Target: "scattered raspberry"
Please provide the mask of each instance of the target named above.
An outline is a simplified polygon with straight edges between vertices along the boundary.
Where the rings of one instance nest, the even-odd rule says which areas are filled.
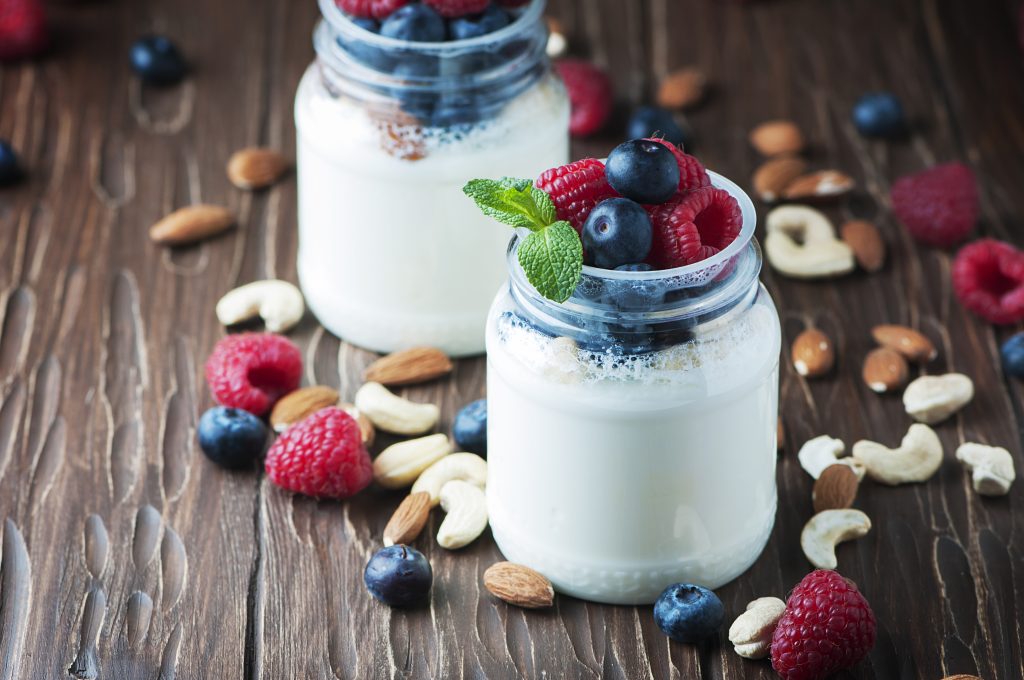
[[[966,238],[974,228],[978,217],[978,196],[974,176],[970,168],[960,162],[953,162],[900,178],[892,185],[891,198],[894,213],[918,241],[935,247],[950,247]]]
[[[227,336],[218,342],[206,363],[205,372],[207,382],[215,400],[222,405],[244,410],[258,416],[264,415],[281,396],[296,389],[300,384],[302,369],[302,360],[300,351],[291,341],[282,336],[270,333],[241,333]]]
[[[396,10],[408,4],[411,0],[335,0],[336,6],[350,16],[362,18],[374,18],[380,20],[386,18]]]
[[[49,42],[44,6],[41,0],[4,0],[0,5],[0,61],[15,60],[34,56],[45,50]]]
[[[698,188],[710,186],[710,179],[702,163],[694,156],[687,154],[680,148],[662,138],[648,138],[660,143],[668,148],[674,155],[680,170],[679,195]]]
[[[447,18],[454,18],[474,14],[478,14],[486,10],[491,0],[424,0],[425,4],[430,6],[443,16]]]
[[[343,499],[354,495],[369,485],[373,477],[371,458],[363,444],[359,425],[353,417],[338,407],[328,407],[318,411],[284,431],[271,446],[265,459],[265,469],[271,481],[282,488],[314,497]]]
[[[605,72],[589,62],[575,59],[566,59],[555,62],[555,67],[566,86],[571,105],[570,131],[572,135],[585,136],[598,132],[607,121],[611,113],[613,104],[613,93],[611,81]]]
[[[819,680],[851,667],[863,659],[874,645],[876,634],[876,619],[870,607],[853,582],[830,570],[817,570],[809,574],[794,588],[787,601],[785,613],[778,623],[771,645],[771,661],[773,667],[783,680]]]
[[[1004,325],[1024,321],[1024,253],[1007,243],[991,239],[983,239],[964,246],[956,256],[952,270],[953,287],[962,304],[968,309],[992,323]]]
[[[710,257],[726,247],[738,236],[742,227],[742,213],[738,203],[727,191],[710,187],[702,187],[661,205],[647,207],[653,226],[653,241],[648,263],[662,269],[682,266],[695,263]]]
[[[582,233],[582,228],[593,207],[604,199],[619,196],[606,180],[604,164],[600,160],[589,158],[545,171],[535,182],[535,186],[549,194],[554,202],[558,218],[569,221],[578,233]]]

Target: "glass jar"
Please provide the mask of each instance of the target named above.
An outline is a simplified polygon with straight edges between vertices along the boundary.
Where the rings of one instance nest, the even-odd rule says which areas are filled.
[[[780,325],[773,301],[758,280],[762,256],[753,235],[757,217],[750,199],[733,183],[711,172],[712,185],[728,191],[741,203],[744,227],[735,242],[705,261],[678,269],[644,272],[620,272],[587,267],[574,296],[561,305],[540,296],[527,281],[517,259],[517,238],[506,252],[511,281],[494,299],[487,327],[488,459],[488,506],[494,539],[507,559],[528,565],[550,578],[558,591],[593,601],[623,604],[649,604],[672,582],[690,582],[716,588],[747,570],[763,550],[773,526],[777,504],[775,479]]]
[[[475,39],[439,43],[410,43],[384,37],[356,25],[329,0],[320,0],[322,19],[313,36],[317,57],[300,82],[295,101],[299,216],[298,276],[309,307],[327,329],[350,342],[382,353],[418,345],[432,345],[456,356],[483,352],[485,319],[493,294],[507,277],[501,253],[508,237],[504,228],[483,215],[460,191],[468,179],[505,175],[531,177],[568,161],[568,99],[546,56],[547,30],[543,18],[544,0],[533,0],[508,27]]]

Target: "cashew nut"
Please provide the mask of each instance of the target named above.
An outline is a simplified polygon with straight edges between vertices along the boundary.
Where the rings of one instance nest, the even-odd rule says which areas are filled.
[[[918,421],[928,424],[935,424],[944,420],[970,402],[974,394],[973,381],[967,376],[956,372],[940,376],[923,376],[910,383],[904,392],[903,399],[906,412]]]
[[[356,408],[370,420],[377,429],[401,435],[415,435],[422,434],[432,429],[439,419],[440,411],[436,405],[411,402],[392,393],[379,383],[369,382],[362,386],[355,395],[354,401]]]
[[[440,526],[437,535],[437,541],[442,547],[452,550],[466,546],[482,534],[488,524],[488,519],[485,494],[480,488],[471,483],[461,480],[453,480],[446,483],[440,491],[440,504],[447,514]]]
[[[806,557],[818,569],[834,569],[838,566],[835,551],[836,544],[864,536],[871,528],[871,522],[867,515],[856,509],[830,509],[818,513],[811,518],[805,526],[801,534],[801,546]]]
[[[912,424],[898,449],[890,449],[881,444],[863,439],[855,443],[852,450],[852,456],[866,466],[868,476],[874,480],[889,485],[922,482],[934,475],[941,465],[943,457],[943,447],[936,433],[928,425]]]
[[[374,479],[384,488],[393,489],[404,488],[415,482],[422,472],[442,459],[450,453],[451,447],[448,437],[442,433],[396,443],[386,448],[373,462]]]
[[[798,459],[803,469],[815,479],[829,466],[836,463],[845,450],[845,445],[841,440],[833,438],[827,435],[821,435],[806,442],[801,448],[798,454]]]
[[[994,496],[1007,494],[1015,478],[1014,462],[1012,456],[1005,448],[988,446],[975,443],[964,443],[957,449],[956,457],[972,474],[973,489],[981,495]]]
[[[250,320],[258,315],[263,320],[267,330],[273,332],[284,332],[296,325],[302,318],[305,308],[302,294],[297,287],[286,281],[272,279],[253,282],[234,289],[222,297],[216,305],[216,315],[221,324],[228,326]]]
[[[412,488],[412,493],[421,492],[429,492],[432,507],[440,502],[440,491],[447,482],[458,479],[469,482],[481,489],[486,488],[487,470],[487,464],[484,459],[474,453],[453,453],[442,458],[434,463],[420,474]]]
[[[739,656],[750,659],[759,659],[768,656],[773,635],[778,622],[785,612],[786,604],[781,599],[773,597],[763,597],[754,600],[747,605],[746,611],[734,621],[729,630],[729,638]]]
[[[820,278],[837,276],[851,272],[855,266],[855,257],[851,248],[836,237],[834,227],[825,215],[810,207],[798,205],[785,205],[773,209],[767,216],[767,235],[764,243],[766,256],[773,268],[785,275],[796,278]]]

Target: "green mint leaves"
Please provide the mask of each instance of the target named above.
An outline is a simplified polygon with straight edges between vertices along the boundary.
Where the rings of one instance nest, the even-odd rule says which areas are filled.
[[[548,193],[534,187],[531,180],[510,178],[497,180],[477,179],[467,183],[462,191],[477,203],[482,212],[500,222],[531,231],[519,246],[518,259],[530,283],[545,297],[560,303],[566,301],[575,290],[581,276],[583,261],[582,245],[578,235],[568,222],[557,220],[555,207]]]

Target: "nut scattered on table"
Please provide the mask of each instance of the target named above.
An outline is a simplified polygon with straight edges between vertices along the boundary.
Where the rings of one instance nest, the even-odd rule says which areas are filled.
[[[837,170],[820,170],[798,177],[788,184],[783,194],[786,200],[809,201],[840,197],[852,191],[857,183],[849,176]]]
[[[946,419],[961,409],[972,400],[974,393],[973,381],[965,375],[957,373],[951,373],[940,376],[923,376],[910,383],[903,394],[903,401],[906,412],[921,423],[936,424]]]
[[[540,573],[526,566],[509,562],[499,562],[492,565],[485,571],[483,579],[485,588],[498,599],[518,607],[532,609],[550,607],[554,599],[554,590],[550,581]]]
[[[440,505],[447,514],[438,530],[437,541],[443,548],[454,550],[466,546],[480,536],[487,527],[488,519],[485,493],[474,484],[461,480],[454,480],[446,483],[442,488],[440,494]]]
[[[862,378],[869,388],[878,393],[884,393],[894,391],[904,386],[909,378],[909,368],[903,355],[887,347],[881,347],[873,350],[866,356],[862,371]]]
[[[877,442],[862,440],[855,443],[852,449],[852,456],[866,466],[868,476],[878,482],[889,485],[924,482],[932,477],[942,464],[943,450],[941,442],[935,432],[929,426],[918,423],[910,426],[898,449],[891,449]]]
[[[429,518],[431,504],[429,495],[424,492],[411,492],[400,504],[385,527],[383,534],[383,545],[388,546],[399,544],[409,544],[419,536]]]
[[[871,522],[867,515],[856,509],[824,510],[814,515],[805,526],[801,534],[801,546],[806,557],[817,569],[836,569],[838,564],[835,552],[836,546],[840,543],[864,536],[871,530]]]
[[[746,611],[737,618],[729,628],[728,637],[738,655],[750,659],[758,659],[767,657],[770,651],[771,641],[778,623],[785,611],[786,605],[783,600],[773,597],[761,597],[747,604]]]
[[[702,102],[706,94],[707,86],[707,79],[705,75],[700,69],[693,67],[685,67],[672,72],[661,82],[657,97],[657,103],[664,108],[673,109],[684,109],[693,107]]]
[[[798,459],[803,469],[813,478],[817,480],[825,469],[831,465],[835,464],[845,451],[845,444],[841,440],[825,435],[821,435],[805,442],[798,453]]]
[[[972,482],[974,490],[981,495],[992,496],[998,496],[1007,494],[1015,478],[1015,471],[1013,458],[1005,448],[990,446],[968,442],[961,445],[956,452],[956,457],[972,475]]]
[[[825,215],[809,206],[785,205],[774,208],[766,217],[767,233],[764,244],[766,256],[772,267],[779,272],[790,277],[806,279],[823,278],[838,276],[851,272],[855,266],[854,253],[848,245],[836,238],[833,226]]]
[[[386,386],[405,386],[429,381],[449,374],[453,368],[452,360],[440,350],[432,347],[415,347],[389,354],[371,363],[364,372],[364,379],[369,382],[376,382]]]
[[[875,273],[883,268],[886,256],[886,247],[880,231],[873,223],[862,220],[854,220],[843,224],[840,231],[841,238],[852,250],[859,267],[870,273]]]
[[[769,157],[784,154],[793,154],[801,152],[804,148],[805,144],[802,133],[795,123],[787,120],[773,120],[762,123],[754,128],[750,133],[749,140],[752,146],[761,154]]]
[[[835,361],[835,353],[833,345],[828,336],[820,330],[815,328],[809,328],[800,333],[792,344],[791,355],[795,370],[802,376],[813,378],[828,374],[833,368]]]
[[[807,169],[807,163],[803,159],[793,156],[782,156],[766,160],[755,172],[752,179],[755,192],[760,199],[766,202],[774,202],[781,199],[786,188],[796,179],[804,174]]]
[[[435,462],[428,468],[424,470],[416,480],[412,488],[412,493],[425,492],[429,495],[431,507],[436,506],[440,501],[440,491],[447,482],[457,479],[471,483],[481,489],[485,489],[487,480],[487,462],[477,454],[462,452],[449,454]]]
[[[546,48],[546,52],[549,58],[556,59],[564,56],[568,53],[569,45],[567,34],[563,25],[559,20],[553,17],[547,17],[546,20],[548,28],[549,34]]]
[[[155,223],[149,230],[150,239],[159,244],[175,246],[191,244],[212,237],[225,231],[235,224],[235,216],[227,209],[216,205],[200,204],[178,209]]]
[[[813,508],[816,513],[832,509],[844,509],[852,507],[856,497],[859,485],[859,479],[853,469],[847,465],[836,463],[826,468],[817,479],[814,485],[812,495]]]
[[[355,405],[373,424],[377,428],[386,432],[402,435],[419,435],[431,430],[437,423],[440,416],[440,409],[435,404],[417,403],[395,395],[378,382],[368,382],[359,389],[355,396]]]
[[[220,323],[226,326],[238,324],[258,317],[263,320],[266,330],[277,333],[285,332],[298,324],[305,312],[305,306],[302,294],[296,286],[284,280],[269,279],[252,282],[231,290],[218,301],[215,310]]]
[[[321,409],[338,404],[339,394],[337,390],[326,386],[310,386],[293,391],[281,398],[274,406],[269,417],[269,421],[273,429],[277,432],[282,432],[290,426]]]
[[[451,444],[446,434],[435,434],[415,439],[399,442],[388,447],[373,461],[373,477],[383,488],[398,489],[411,486],[422,472],[451,452]]]
[[[290,166],[289,160],[281,153],[268,148],[250,147],[238,151],[232,155],[228,162],[226,170],[229,179],[236,187],[246,190],[254,190],[264,188],[271,185],[283,176]]]
[[[916,363],[926,363],[937,357],[937,351],[933,343],[921,333],[909,327],[892,324],[882,324],[874,327],[871,332],[874,339],[879,344],[902,354],[908,361]]]

